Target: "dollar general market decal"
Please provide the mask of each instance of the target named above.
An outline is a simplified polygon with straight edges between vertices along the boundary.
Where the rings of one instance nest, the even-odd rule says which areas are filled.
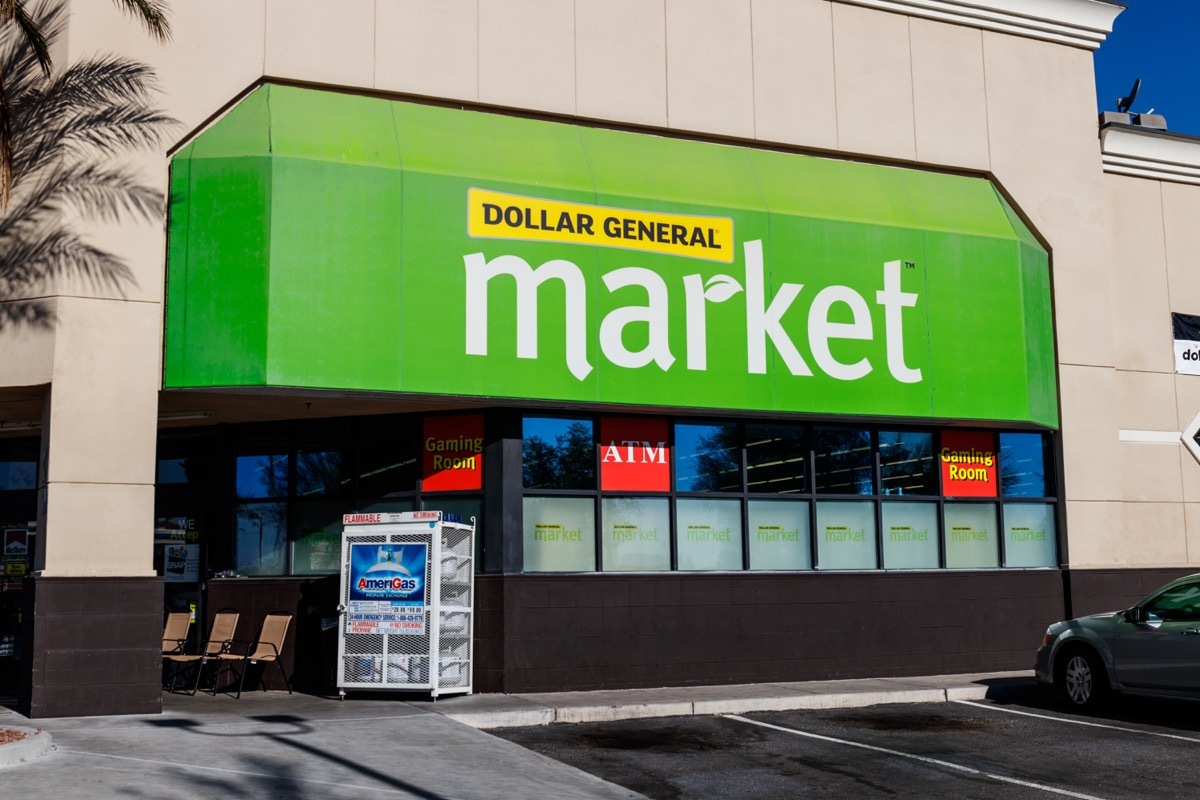
[[[987,180],[265,84],[174,157],[165,380],[167,388],[275,386],[664,407],[1058,424],[1047,254]]]

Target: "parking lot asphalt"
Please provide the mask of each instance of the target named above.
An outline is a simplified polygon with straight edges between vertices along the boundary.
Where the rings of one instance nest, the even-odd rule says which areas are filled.
[[[953,700],[948,702],[663,718],[497,730],[498,735],[655,800],[819,798],[1039,798],[1070,797],[1092,800],[1194,797],[1200,789],[1200,777],[1194,767],[1200,748],[1200,704],[1123,698],[1101,714],[1073,714],[1047,688],[1027,685],[998,700]]]
[[[1200,789],[1190,767],[1200,743],[1200,705],[1126,699],[1098,716],[1075,715],[1027,673],[989,674],[521,695],[480,695],[443,698],[363,694],[345,700],[272,692],[190,697],[165,694],[162,715],[29,720],[0,706],[0,726],[37,726],[52,734],[56,750],[26,763],[0,767],[0,797],[45,796],[66,800],[118,797],[287,798],[391,797],[448,800],[479,798],[850,798],[891,797],[970,798],[1066,796],[1082,798],[1186,797]]]

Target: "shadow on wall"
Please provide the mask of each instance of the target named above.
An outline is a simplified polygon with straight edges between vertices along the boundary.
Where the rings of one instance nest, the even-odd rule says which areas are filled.
[[[51,73],[47,50],[64,31],[67,20],[65,1],[33,5],[28,18],[41,37],[0,12],[0,196],[8,200],[0,215],[0,331],[13,326],[50,327],[54,322],[54,307],[42,298],[62,292],[62,283],[94,292],[111,292],[122,296],[136,281],[123,258],[89,243],[66,223],[62,211],[68,210],[86,222],[112,222],[127,218],[144,221],[162,220],[164,196],[117,159],[138,151],[155,151],[168,129],[178,123],[151,105],[156,80],[149,66],[113,55],[91,57]],[[24,3],[18,2],[16,14],[25,14]],[[4,178],[11,174],[11,195]]]

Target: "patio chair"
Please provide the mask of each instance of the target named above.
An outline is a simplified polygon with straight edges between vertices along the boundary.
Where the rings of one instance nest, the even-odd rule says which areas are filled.
[[[167,688],[171,692],[179,691],[181,685],[180,676],[186,674],[186,669],[191,669],[195,673],[191,691],[184,691],[191,696],[198,691],[204,667],[221,653],[228,651],[234,639],[239,613],[233,609],[222,609],[214,614],[213,621],[208,638],[197,654],[178,653],[164,655],[164,659],[172,666],[174,672]],[[214,695],[216,690],[215,679],[212,687]]]
[[[162,640],[162,654],[164,661],[164,668],[172,665],[168,660],[172,655],[184,654],[191,622],[191,616],[189,612],[172,612],[167,614]],[[166,675],[164,671],[164,686],[166,683]]]
[[[191,623],[191,616],[189,612],[172,612],[167,615],[162,641],[162,651],[163,655],[182,653],[185,648]]]
[[[281,656],[286,634],[292,618],[292,614],[277,612],[265,615],[257,640],[249,642],[234,642],[227,652],[222,652],[216,656],[218,663],[218,678],[222,669],[238,672],[238,688],[236,697],[240,698],[245,679],[246,673],[251,665],[274,662],[278,665],[289,694],[293,693],[288,678],[281,662]]]

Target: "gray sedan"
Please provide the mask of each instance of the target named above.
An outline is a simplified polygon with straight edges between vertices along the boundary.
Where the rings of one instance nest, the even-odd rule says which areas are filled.
[[[1101,705],[1113,691],[1177,697],[1200,697],[1200,574],[1178,579],[1164,586],[1128,610],[1093,615],[1055,623],[1048,627],[1041,647],[1037,649],[1035,670],[1038,681],[1056,685],[1071,704],[1081,709]]]

